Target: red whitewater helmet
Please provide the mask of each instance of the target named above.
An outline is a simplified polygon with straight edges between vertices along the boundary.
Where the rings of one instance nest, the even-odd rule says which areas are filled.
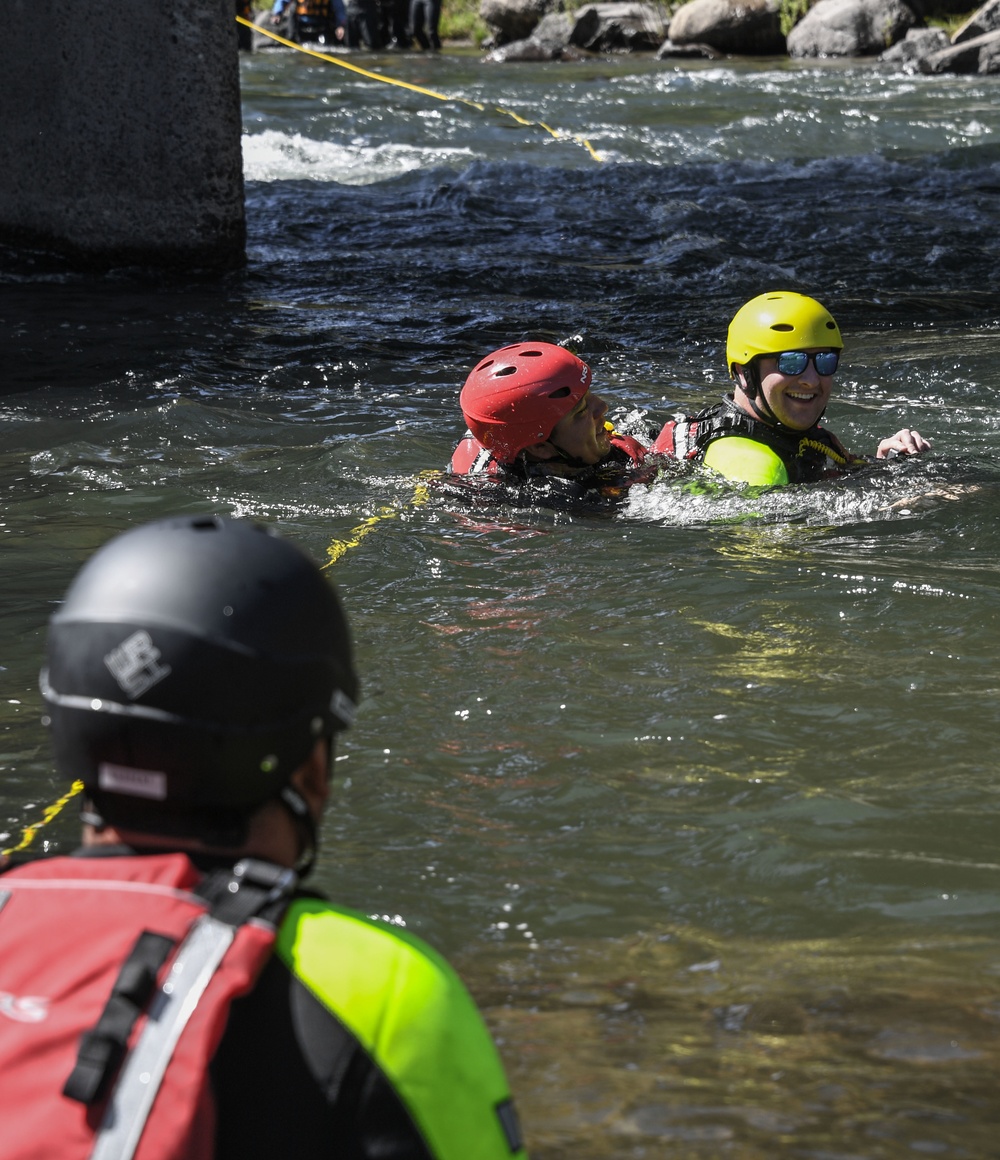
[[[592,376],[589,366],[562,346],[544,342],[514,344],[495,351],[482,360],[469,375],[461,391],[460,404],[468,427],[483,446],[501,463],[512,463],[521,451],[534,444],[548,440],[556,424],[573,409],[589,389]]]

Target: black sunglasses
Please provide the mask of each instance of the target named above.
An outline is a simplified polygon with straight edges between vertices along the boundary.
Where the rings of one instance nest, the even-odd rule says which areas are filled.
[[[813,354],[802,351],[785,351],[771,356],[776,359],[778,371],[784,375],[793,376],[802,374],[811,360],[814,364],[818,375],[825,376],[834,374],[838,368],[840,351],[823,351]]]

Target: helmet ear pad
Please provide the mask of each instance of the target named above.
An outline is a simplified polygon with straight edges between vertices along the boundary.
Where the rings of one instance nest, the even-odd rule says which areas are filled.
[[[755,359],[745,365],[733,363],[729,371],[737,387],[749,400],[755,398],[761,393],[759,367]]]

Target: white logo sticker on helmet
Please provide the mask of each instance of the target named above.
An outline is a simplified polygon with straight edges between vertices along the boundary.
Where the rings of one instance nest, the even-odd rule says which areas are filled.
[[[154,645],[147,631],[139,629],[104,657],[105,664],[125,694],[134,700],[169,674],[171,670],[169,665],[160,663],[161,651]]]
[[[98,766],[98,787],[103,790],[151,800],[164,801],[167,796],[167,775],[162,772],[146,770],[103,762]]]
[[[50,999],[38,996],[16,996],[9,993],[0,991],[0,1013],[13,1021],[25,1023],[39,1023],[48,1017]]]

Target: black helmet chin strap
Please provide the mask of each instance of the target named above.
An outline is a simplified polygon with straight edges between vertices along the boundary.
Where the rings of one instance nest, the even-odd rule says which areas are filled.
[[[590,466],[577,457],[570,455],[549,439],[550,445],[555,448],[558,454],[558,459],[569,466],[576,467],[583,467]]]
[[[276,799],[287,811],[292,820],[300,840],[301,852],[294,868],[301,881],[312,871],[317,857],[319,841],[318,825],[306,800],[300,792],[289,782],[282,789]],[[327,759],[326,778],[328,784],[332,778],[334,755],[334,731],[329,731],[325,734]]]
[[[554,442],[550,435],[549,439],[545,441],[557,452],[557,458],[568,466],[576,468],[583,468],[592,466],[581,459],[571,455]]]
[[[300,879],[306,878],[314,866],[318,851],[318,827],[306,801],[296,789],[289,784],[282,789],[276,800],[285,808],[294,823],[296,831],[300,838],[301,852],[294,868]]]
[[[522,452],[521,454],[522,462],[531,465],[559,462],[571,467],[578,468],[590,466],[579,459],[570,455],[561,448],[551,438],[544,441],[555,451],[555,455],[545,459],[531,457]]]
[[[769,406],[762,392],[760,373],[757,356],[748,363],[742,366],[743,380],[738,382],[754,413],[760,420],[771,425],[781,425]]]
[[[742,367],[745,383],[740,383],[741,388],[757,418],[771,426],[786,430],[794,430],[785,425],[777,418],[767,402],[762,390],[758,360],[756,356],[750,363]],[[820,417],[825,413],[825,408]]]

